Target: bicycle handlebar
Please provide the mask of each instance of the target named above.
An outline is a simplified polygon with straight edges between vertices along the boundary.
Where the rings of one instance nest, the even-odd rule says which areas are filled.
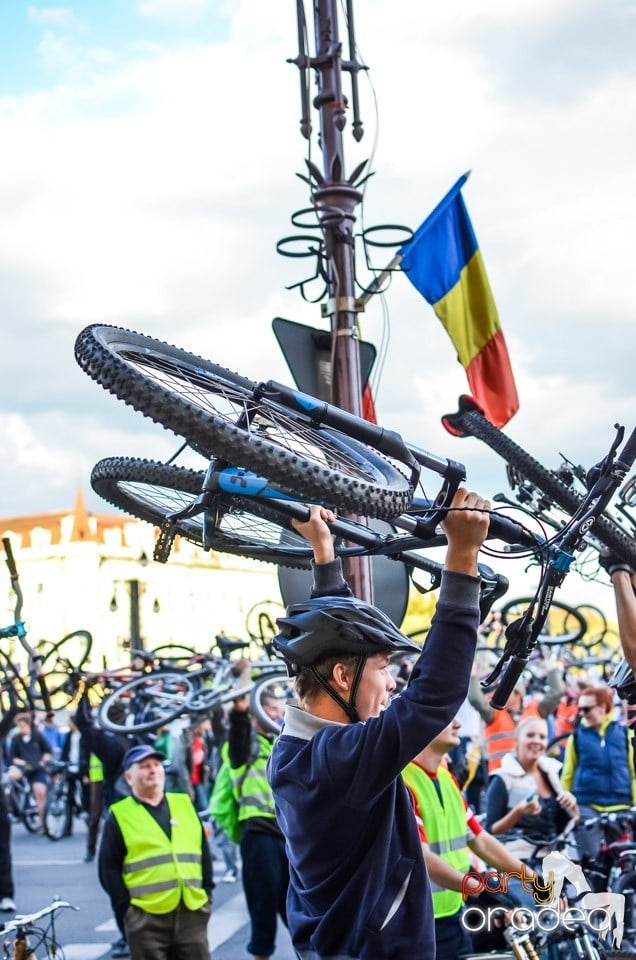
[[[57,899],[54,899],[50,905],[32,914],[17,915],[11,920],[0,925],[0,933],[5,934],[32,925],[44,917],[53,914],[57,909],[69,908],[77,911],[79,908],[68,902]]]
[[[17,578],[17,568],[12,549],[10,538],[4,537],[2,541],[5,552],[6,563],[12,579]]]
[[[518,523],[497,513],[491,512],[488,531],[486,539],[499,539],[509,544],[535,548],[544,544],[543,538],[534,535]],[[436,535],[429,522],[420,520],[410,512],[393,519],[392,524],[400,529],[403,529],[424,540],[433,539]],[[434,510],[436,506],[433,501],[422,499],[414,499],[411,509],[415,511],[421,508],[426,511]]]

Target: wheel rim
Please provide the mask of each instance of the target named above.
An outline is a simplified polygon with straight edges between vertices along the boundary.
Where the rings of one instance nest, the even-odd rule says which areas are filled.
[[[276,734],[280,733],[281,728],[280,724],[269,717],[262,706],[263,701],[267,695],[271,696],[282,702],[282,706],[295,705],[298,701],[293,678],[279,674],[275,674],[270,677],[266,677],[259,681],[253,693],[251,707],[261,725],[271,733]]]
[[[219,498],[219,508],[214,517],[208,520],[204,514],[178,521],[176,528],[179,534],[200,546],[246,555],[251,552],[255,556],[262,554],[264,559],[285,559],[287,553],[308,565],[312,553],[305,540],[294,531],[280,525],[255,503],[254,510],[246,511],[232,498]],[[115,468],[109,469],[110,461],[106,460],[97,465],[93,472],[93,486],[100,495],[118,507],[156,525],[161,525],[169,515],[179,512],[191,505],[203,486],[204,474],[191,471],[133,460],[128,463],[128,476],[124,476],[123,463],[118,461],[120,476]],[[143,479],[141,475],[144,471],[154,474],[157,480]]]
[[[113,697],[112,702],[104,704],[104,711],[99,718],[119,730],[150,730],[169,722],[181,711],[184,703],[195,688],[194,682],[184,674],[167,674],[155,673],[144,677],[141,681],[123,685],[117,696]],[[121,723],[113,720],[115,703],[125,716]]]
[[[125,340],[119,344],[115,338],[109,341],[110,348],[133,369],[165,391],[230,427],[237,427],[250,436],[254,443],[263,443],[283,450],[318,467],[324,466],[337,470],[352,479],[377,481],[378,474],[367,461],[357,460],[348,446],[340,445],[331,433],[328,440],[323,433],[301,419],[275,404],[253,399],[250,392],[241,386],[216,376],[213,381],[206,373],[203,361],[198,363],[183,356],[173,357],[147,346],[137,348]],[[212,456],[215,451],[210,448],[206,453]]]

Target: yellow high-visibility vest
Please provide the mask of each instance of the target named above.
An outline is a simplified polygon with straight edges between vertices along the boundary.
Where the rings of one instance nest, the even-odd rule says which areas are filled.
[[[127,850],[123,867],[123,879],[129,893],[130,903],[152,914],[164,914],[175,910],[181,901],[189,910],[197,910],[208,902],[208,896],[202,885],[202,826],[190,798],[184,794],[166,793],[171,821],[171,839],[167,836],[155,819],[134,797],[128,797],[113,804],[111,810],[117,821]]]

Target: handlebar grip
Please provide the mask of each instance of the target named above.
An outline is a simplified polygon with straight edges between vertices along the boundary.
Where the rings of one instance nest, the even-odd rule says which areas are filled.
[[[535,548],[543,543],[542,539],[527,530],[514,520],[492,511],[489,518],[489,527],[486,539],[499,539],[511,545],[520,545],[531,548]],[[429,524],[418,522],[418,511],[435,511],[435,504],[431,499],[415,498],[412,504],[411,518],[415,521],[412,525],[413,532],[426,540],[433,539],[435,531],[430,528]]]
[[[2,541],[5,552],[6,563],[12,578],[16,578],[18,575],[15,560],[12,549],[10,538],[4,537]]]
[[[496,710],[500,710],[504,708],[520,677],[528,662],[528,657],[513,656],[506,667],[490,701],[490,705]]]
[[[536,536],[524,529],[521,525],[510,519],[495,513],[491,513],[487,538],[494,538],[499,539],[509,544],[519,544],[523,546],[536,548],[542,542]]]

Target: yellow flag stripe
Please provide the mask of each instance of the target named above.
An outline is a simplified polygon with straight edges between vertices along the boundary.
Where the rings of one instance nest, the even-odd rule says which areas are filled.
[[[487,277],[480,250],[478,249],[462,269],[457,284],[433,305],[436,314],[444,326],[455,347],[460,362],[465,369],[500,328],[497,310]]]

